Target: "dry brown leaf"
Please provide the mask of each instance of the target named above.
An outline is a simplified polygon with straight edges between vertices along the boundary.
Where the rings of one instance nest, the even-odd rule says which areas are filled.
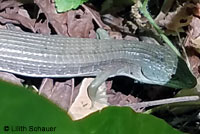
[[[12,83],[18,85],[22,86],[22,84],[23,80],[19,78],[18,78],[14,75],[10,73],[4,72],[0,72],[0,79],[4,81]]]
[[[175,0],[168,0],[164,2],[161,8],[161,11],[160,12],[155,19],[155,22],[158,23],[159,23],[159,21],[164,19],[167,13],[168,13],[172,6]]]
[[[41,88],[40,89],[39,93],[43,95],[49,99],[53,102],[55,103],[66,111],[68,111],[68,110],[75,98],[78,93],[78,91],[74,90],[73,86],[72,85],[72,81],[70,80],[68,80],[64,82],[56,82],[54,86],[53,85],[53,81],[52,79],[48,79],[46,83],[45,84],[43,83]]]
[[[199,57],[195,55],[191,55],[190,57],[189,55],[190,67],[195,77],[196,75],[197,79],[200,75],[199,71],[200,61]]]
[[[79,90],[79,93],[74,102],[70,108],[68,112],[69,116],[70,115],[73,120],[78,120],[83,118],[92,113],[102,109],[103,108],[107,106],[108,105],[96,102],[93,102],[93,107],[91,107],[92,104],[90,98],[88,96],[87,89],[89,85],[94,79],[95,78],[85,78],[82,82],[82,84]],[[100,92],[105,89],[105,82],[103,85],[99,87]],[[106,94],[106,91],[105,91],[101,94]],[[104,101],[106,101],[107,103],[107,101],[106,97]]]
[[[43,23],[42,20],[38,22],[36,22],[34,29],[35,27],[35,31],[38,31],[36,32],[48,35],[51,33],[51,30],[48,25],[48,21],[46,20],[45,19]]]
[[[160,20],[159,23],[161,25],[165,27],[169,30],[176,32],[182,31],[182,27],[185,26],[189,25],[193,16],[192,15],[192,8],[195,8],[195,5],[190,3],[184,3],[183,6],[179,6],[176,10],[176,11],[168,13],[168,14],[165,18],[164,20]]]
[[[40,94],[48,98],[52,93],[53,85],[53,79],[48,78],[44,78],[42,81],[42,82],[39,89],[39,94]]]
[[[97,24],[99,27],[100,28],[102,28],[106,30],[110,30],[111,28],[103,23],[101,17],[100,13],[93,9],[88,5],[89,6],[82,4],[82,6],[85,10],[85,12],[91,15],[93,19]]]
[[[8,20],[8,22],[10,22],[9,20],[16,20],[14,21],[11,22],[15,22],[15,21],[18,23],[16,24],[21,24],[26,27],[33,30],[34,32],[34,27],[35,19],[30,19],[30,17],[26,17],[27,15],[27,13],[24,17],[21,10],[21,9],[17,7],[12,7],[14,8],[6,8],[6,10],[1,12],[0,11],[0,16],[3,17],[3,18]]]
[[[193,17],[192,22],[190,24],[187,39],[186,37],[186,42],[185,44],[187,52],[188,57],[190,64],[191,69],[193,73],[196,77],[199,77],[200,75],[199,71],[200,63],[199,55],[200,49],[200,36],[199,38],[200,32],[200,19],[197,17]]]
[[[0,8],[0,10],[5,10],[3,9],[16,7],[23,5],[24,4],[20,2],[15,0],[8,0],[10,1],[6,0],[8,1],[1,1]]]
[[[67,24],[66,26],[67,19],[66,21],[67,17],[67,13],[62,13],[58,14],[56,11],[55,6],[53,2],[50,1],[52,0],[43,0],[45,1],[38,0],[34,0],[34,1],[38,6],[39,7],[40,7],[41,12],[44,13],[48,21],[53,27],[57,33],[63,35],[67,35],[68,37]]]
[[[30,29],[35,32],[34,28],[34,24],[36,20],[35,19],[31,19],[29,15],[27,10],[23,8],[23,5],[27,3],[32,4],[31,1],[27,1],[23,3],[20,2],[22,1],[10,0],[8,1],[1,1],[0,6],[1,11],[0,14],[1,17],[0,20],[1,23],[6,23],[21,24],[25,27]]]
[[[193,9],[193,12],[195,16],[200,17],[200,3],[197,3],[196,6],[197,7]]]
[[[189,29],[189,35],[188,33],[189,37],[188,36],[189,40],[192,39],[198,38],[198,37],[200,34],[200,22],[199,24],[200,20],[198,17],[193,17],[193,18],[190,24]],[[191,46],[187,44],[186,44],[186,46]]]
[[[112,105],[116,105],[123,106],[129,104],[136,103],[140,102],[140,99],[135,97],[131,95],[127,95],[129,96],[123,94],[120,92],[116,92],[113,90],[109,90],[108,94],[110,97],[108,98],[108,102]]]
[[[95,39],[94,33],[95,35],[94,26],[92,22],[92,17],[89,13],[83,12],[83,11],[79,9],[80,10],[70,11],[68,13],[67,20],[68,28],[68,32],[70,36],[75,37],[92,37],[92,35],[89,34],[93,34],[93,39],[94,37]]]
[[[191,41],[194,45],[194,46],[199,53],[200,53],[200,37],[195,38],[197,39],[191,39]]]

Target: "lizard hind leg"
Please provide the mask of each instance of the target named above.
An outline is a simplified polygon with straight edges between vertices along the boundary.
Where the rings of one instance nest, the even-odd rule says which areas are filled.
[[[91,101],[91,108],[95,107],[95,104],[98,103],[102,103],[107,105],[106,93],[106,89],[107,90],[105,85],[102,85],[106,80],[107,79],[109,78],[110,74],[111,73],[107,72],[105,73],[101,73],[98,75],[96,77],[90,84],[88,87],[87,92],[88,90],[88,95]]]
[[[95,95],[94,96],[90,94],[88,95],[91,97],[89,97],[91,100],[91,108],[94,107],[98,107],[99,104],[102,105],[108,106],[109,104],[107,101],[109,96],[106,94],[107,87],[106,86],[105,82],[103,82],[98,88],[98,89],[93,88],[92,90],[91,88],[91,90],[95,91],[93,90],[97,90]],[[90,86],[88,89],[89,92],[90,90]]]

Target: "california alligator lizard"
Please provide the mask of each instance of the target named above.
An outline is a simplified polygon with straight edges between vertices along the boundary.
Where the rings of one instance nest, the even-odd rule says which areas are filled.
[[[142,82],[152,84],[163,85],[176,88],[190,88],[196,86],[196,80],[189,70],[185,62],[180,58],[168,47],[164,46],[136,41],[107,39],[102,40],[82,38],[68,38],[63,36],[53,35],[45,35],[5,30],[0,30],[0,70],[26,76],[37,77],[66,77],[89,76],[97,76],[88,89],[90,98],[94,99],[97,89],[108,77],[112,77],[120,75],[127,76]]]

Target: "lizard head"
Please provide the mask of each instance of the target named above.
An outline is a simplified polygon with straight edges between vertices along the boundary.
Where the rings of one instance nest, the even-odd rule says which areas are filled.
[[[137,76],[138,80],[142,82],[152,84],[161,85],[173,88],[192,88],[197,84],[197,80],[196,79],[191,72],[188,67],[185,61],[181,58],[174,54],[173,52],[169,51],[168,50],[169,54],[157,55],[158,56],[154,59],[154,63],[143,63],[141,67],[141,73],[140,78],[138,74]]]

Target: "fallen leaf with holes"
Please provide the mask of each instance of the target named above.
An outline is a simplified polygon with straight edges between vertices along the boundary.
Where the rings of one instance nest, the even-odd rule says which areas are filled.
[[[92,18],[91,14],[87,13],[89,12],[84,12],[81,10],[71,10],[73,11],[68,11],[67,14],[68,14],[67,19],[68,28],[68,32],[71,37],[82,37],[86,38],[90,37],[95,38],[96,35],[94,31],[94,26],[92,22],[93,19]]]
[[[102,109],[108,105],[106,104],[95,102],[93,105],[93,107],[91,107],[92,104],[90,98],[88,96],[87,89],[89,85],[94,79],[95,78],[85,78],[83,81],[81,86],[79,90],[79,93],[76,98],[74,102],[71,106],[68,112],[69,116],[70,115],[73,120],[78,120],[83,118],[92,113]],[[106,88],[105,82],[104,84],[100,86],[98,91],[101,92],[101,95],[105,95],[106,96],[106,91],[103,90]],[[101,100],[107,102],[107,99],[105,96],[105,100]]]
[[[161,25],[167,28],[167,30],[169,30],[175,32],[181,32],[183,31],[182,27],[189,25],[191,21],[192,17],[192,15],[190,11],[192,11],[192,10],[195,6],[195,5],[190,3],[187,3],[183,4],[183,6],[179,6],[176,10],[176,11],[168,13],[168,14],[165,18],[164,20],[160,20],[159,23]]]

